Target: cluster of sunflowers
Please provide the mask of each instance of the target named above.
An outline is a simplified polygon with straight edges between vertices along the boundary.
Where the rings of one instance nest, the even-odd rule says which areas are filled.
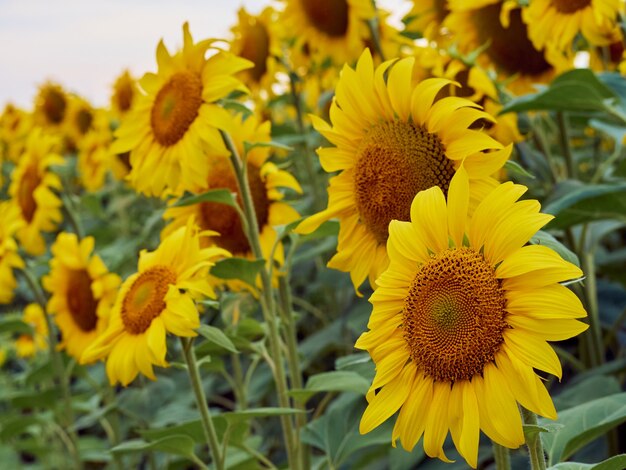
[[[623,273],[611,268],[610,251],[623,252],[626,170],[620,166],[626,129],[624,0],[414,0],[401,29],[392,24],[393,15],[368,0],[285,0],[255,16],[241,9],[230,40],[194,40],[185,23],[182,47],[172,54],[161,41],[156,48],[157,71],[136,80],[126,70],[115,82],[109,108],[100,109],[52,82],[41,86],[31,112],[7,104],[0,118],[0,156],[3,200],[0,204],[0,322],[2,375],[0,449],[19,466],[34,460],[45,466],[49,449],[59,449],[49,468],[133,467],[209,468],[413,468],[428,456],[446,462],[455,451],[473,468],[511,469],[509,450],[521,448],[512,459],[530,459],[533,470],[567,459],[591,440],[602,437],[609,443],[591,456],[607,469],[626,468],[626,449],[616,426],[626,421],[623,407],[624,315],[602,316],[599,288],[613,286],[613,303],[624,308],[626,301]],[[542,373],[579,385],[583,398],[550,398],[560,387]],[[571,420],[551,427],[559,408]],[[523,195],[544,199],[553,215],[542,213],[539,201]],[[481,448],[481,430],[494,446]],[[555,352],[549,342],[571,340]]]

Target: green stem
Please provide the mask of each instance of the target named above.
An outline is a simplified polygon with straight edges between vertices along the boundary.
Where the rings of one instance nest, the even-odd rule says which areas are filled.
[[[557,112],[557,120],[559,131],[560,142],[566,165],[569,178],[576,178],[577,176],[576,166],[574,160],[570,145],[568,126],[567,120],[565,114],[562,112]]]
[[[272,284],[267,267],[260,270],[263,289],[260,298],[261,309],[269,331],[269,342],[271,355],[275,365],[273,372],[277,390],[279,405],[285,408],[290,408],[287,382],[285,373],[283,356],[277,322],[276,306]],[[245,221],[248,228],[247,234],[253,255],[257,259],[264,259],[260,243],[260,237],[258,231],[258,223],[250,188],[246,173],[246,169],[230,135],[226,131],[220,130],[224,142],[231,154],[230,159],[236,176],[239,193],[243,201]],[[289,465],[290,469],[296,470],[300,468],[297,458],[300,442],[294,435],[292,418],[288,416],[281,416],[281,420]]]
[[[193,340],[189,338],[181,338],[180,339],[186,364],[196,400],[197,405],[200,411],[203,428],[206,440],[212,455],[214,464],[217,470],[224,470],[220,446],[207,403],[200,377],[195,356],[195,352],[193,346]]]
[[[234,392],[237,399],[238,409],[243,410],[247,408],[247,397],[245,385],[244,380],[244,376],[243,372],[240,358],[238,354],[231,354],[231,360],[233,371]]]
[[[74,417],[72,406],[72,399],[67,375],[65,373],[62,358],[60,352],[57,347],[57,340],[54,325],[47,311],[47,302],[46,297],[38,282],[27,268],[20,269],[37,302],[43,310],[48,332],[48,341],[49,353],[52,363],[54,373],[58,381],[58,384],[61,391],[64,407],[64,411],[59,418],[63,429],[69,437],[73,448],[69,451],[72,455],[76,469],[82,469],[83,467],[80,457],[77,444],[78,440],[75,430],[73,429]]]
[[[80,223],[80,219],[76,214],[76,209],[74,204],[69,194],[62,193],[61,197],[63,204],[64,211],[71,226],[74,232],[77,236],[80,241],[84,237],[84,232]]]
[[[531,470],[545,470],[546,466],[545,457],[541,440],[540,433],[526,433],[526,443],[528,447],[530,458]],[[521,408],[523,420],[525,424],[533,425],[537,425],[537,418],[534,413],[522,407]]]
[[[589,333],[592,350],[592,355],[591,357],[593,366],[599,366],[603,361],[604,350],[603,349],[601,328],[598,304],[595,265],[594,255],[593,251],[588,250],[581,253],[581,258],[583,270],[585,275],[584,288],[587,309],[590,326]]]
[[[499,444],[492,440],[492,445],[495,462],[496,466],[496,470],[510,470],[511,468],[510,454],[509,449]]]
[[[313,208],[315,212],[322,210],[323,203],[322,199],[320,182],[314,166],[312,153],[308,139],[308,133],[304,123],[301,97],[297,89],[297,83],[298,77],[295,72],[289,70],[290,84],[292,97],[296,113],[296,120],[299,133],[303,139],[304,159],[306,169],[313,196]]]

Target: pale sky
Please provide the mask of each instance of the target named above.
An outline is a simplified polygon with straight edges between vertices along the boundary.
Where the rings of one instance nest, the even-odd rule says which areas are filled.
[[[191,32],[195,40],[210,37],[230,37],[230,27],[236,23],[236,12],[242,4],[251,13],[259,13],[271,0],[61,0],[0,0],[0,111],[8,101],[30,110],[38,86],[48,79],[58,82],[68,90],[85,97],[98,107],[107,105],[112,84],[123,68],[129,68],[135,77],[156,69],[155,49],[158,42],[162,37],[171,52],[182,44],[182,24],[189,20]],[[409,9],[406,0],[377,0],[380,6],[395,12],[397,19]]]

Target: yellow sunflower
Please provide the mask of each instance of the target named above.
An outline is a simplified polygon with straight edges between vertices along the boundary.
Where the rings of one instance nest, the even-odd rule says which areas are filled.
[[[81,144],[82,140],[87,133],[94,128],[95,118],[95,111],[91,105],[84,99],[74,95],[70,95],[68,102],[67,114],[65,121],[65,132],[66,144],[68,151],[75,152]]]
[[[620,9],[620,0],[533,0],[523,12],[523,16],[528,28],[529,37],[536,49],[541,49],[552,42],[558,50],[570,49],[575,36],[580,32],[590,44],[597,46],[607,46],[621,38],[618,21]]]
[[[281,22],[286,33],[294,42],[294,50],[300,50],[305,47],[313,58],[325,59],[330,56],[338,65],[355,60],[363,49],[363,42],[369,35],[366,29],[362,28],[362,23],[376,16],[371,0],[285,0],[286,5]]]
[[[192,218],[187,225],[178,229],[163,240],[154,252],[141,251],[137,272],[126,279],[120,289],[110,316],[109,326],[82,355],[81,364],[107,357],[106,372],[112,385],[121,382],[125,387],[140,373],[155,381],[153,365],[168,367],[165,357],[167,352],[166,333],[187,337],[197,336],[196,330],[200,325],[198,312],[193,299],[200,296],[214,297],[208,272],[216,259],[230,254],[218,247],[200,248],[200,234],[194,229],[194,222]]]
[[[113,86],[113,92],[110,99],[110,106],[113,116],[117,118],[120,118],[130,111],[139,93],[136,80],[131,76],[129,70],[124,70],[120,76],[116,80]]]
[[[468,219],[469,178],[462,166],[451,181],[447,200],[438,186],[419,193],[411,205],[411,222],[392,221],[389,228],[389,267],[377,281],[378,287],[370,299],[373,309],[366,332],[357,341],[356,347],[368,350],[376,365],[376,375],[367,396],[368,406],[361,420],[360,431],[366,434],[400,410],[392,434],[392,443],[400,439],[402,446],[410,452],[422,435],[426,455],[448,461],[442,447],[449,430],[457,449],[470,466],[476,468],[480,429],[494,441],[506,447],[515,448],[525,442],[518,404],[547,418],[556,419],[556,411],[542,380],[533,370],[540,370],[561,377],[561,366],[556,354],[547,342],[568,339],[584,331],[589,326],[574,319],[584,317],[586,313],[579,299],[559,282],[580,277],[582,272],[546,246],[524,244],[553,216],[540,213],[540,204],[535,200],[517,201],[528,188],[508,182],[498,186],[479,205]]]
[[[22,321],[32,327],[33,331],[33,335],[23,334],[18,337],[15,342],[15,347],[16,353],[19,357],[26,358],[33,357],[39,351],[46,350],[48,343],[48,329],[45,317],[45,313],[39,304],[31,303],[25,307],[22,317]]]
[[[522,94],[533,90],[532,85],[536,83],[547,83],[559,72],[571,67],[571,61],[555,51],[551,46],[542,51],[534,47],[528,36],[527,26],[522,17],[522,10],[514,0],[449,0],[450,15],[446,18],[446,26],[454,33],[461,52],[469,53],[483,47],[484,51],[479,57],[479,64],[487,70],[491,64],[496,69],[501,79],[510,81],[507,85],[512,92]]]
[[[113,138],[112,133],[108,125],[108,119],[106,119],[104,113],[98,113],[97,121],[101,115],[103,121],[102,125],[97,125],[86,134],[81,140],[78,147],[78,157],[77,166],[81,184],[89,191],[96,191],[104,185],[108,170],[114,165],[113,161],[115,157],[111,152],[110,148]]]
[[[395,63],[387,62],[374,69],[371,54],[366,49],[354,70],[344,65],[336,90],[335,100],[330,110],[331,126],[317,117],[313,125],[334,146],[317,150],[322,167],[329,172],[342,171],[330,180],[328,209],[310,217],[298,226],[298,232],[309,233],[325,221],[337,217],[340,223],[337,253],[328,263],[329,267],[349,272],[356,288],[369,276],[371,285],[388,264],[386,249],[389,222],[394,219],[409,221],[410,204],[416,193],[435,185],[446,191],[455,170],[463,159],[470,177],[473,197],[477,198],[493,187],[495,182],[490,176],[500,169],[510,154],[511,147],[506,148],[482,131],[468,128],[478,120],[494,121],[492,117],[478,109],[478,105],[461,97],[448,97],[434,101],[440,90],[452,82],[445,79],[428,79],[415,86],[411,84],[414,58],[405,58]]]
[[[298,212],[282,200],[283,195],[278,188],[288,188],[301,193],[301,188],[293,176],[267,161],[269,157],[269,147],[255,147],[247,153],[247,174],[259,227],[261,248],[264,256],[269,262],[277,237],[275,226],[287,224],[299,218]],[[164,228],[163,235],[167,235],[187,224],[190,217],[194,217],[201,230],[215,232],[216,236],[204,238],[203,246],[214,244],[227,250],[237,257],[254,258],[236,209],[226,205],[212,202],[204,202],[199,204],[180,207],[169,207],[164,214],[164,219],[173,219],[169,225]],[[220,153],[208,153],[205,157],[210,167],[209,176],[204,185],[194,189],[194,193],[202,193],[210,189],[225,188],[237,195],[238,204],[242,207],[242,201],[237,186],[236,178],[229,159]],[[245,120],[239,115],[230,118],[230,122],[223,122],[229,129],[238,152],[243,155],[245,142],[270,142],[270,121],[260,122],[252,115]],[[274,253],[273,261],[281,265],[284,260],[282,244],[278,244]],[[231,287],[241,287],[236,283],[230,283]]]
[[[60,85],[51,82],[47,82],[40,87],[38,94],[35,100],[34,113],[35,123],[44,128],[51,131],[58,131],[62,126],[66,117],[68,105],[68,96]]]
[[[50,166],[64,164],[64,159],[56,153],[61,144],[57,137],[45,134],[40,128],[35,128],[28,137],[25,150],[21,156],[18,165],[12,172],[9,193],[12,199],[19,209],[20,217],[24,224],[17,232],[17,239],[28,253],[34,255],[40,255],[45,252],[46,246],[40,232],[53,232],[62,220],[61,201],[54,191],[61,189],[61,182],[58,176],[50,171]]]
[[[148,73],[140,80],[140,86],[146,93],[137,97],[137,103],[124,119],[115,134],[117,138],[112,147],[114,154],[130,153],[131,168],[128,178],[132,186],[139,192],[154,196],[162,196],[165,189],[178,192],[206,182],[209,169],[204,159],[204,146],[222,146],[219,130],[225,111],[214,102],[237,90],[246,91],[246,87],[233,75],[250,66],[250,62],[226,52],[217,52],[206,60],[205,56],[213,41],[207,40],[194,44],[187,22],[183,25],[184,48],[175,55],[169,54],[161,40],[157,48],[158,74]]]
[[[407,31],[418,33],[428,39],[436,39],[440,38],[442,25],[446,17],[450,12],[447,5],[448,0],[413,0],[413,5],[411,9],[404,19]]]
[[[117,274],[109,272],[99,256],[93,253],[95,241],[93,237],[87,237],[79,241],[75,234],[63,232],[59,234],[51,249],[53,257],[50,262],[51,272],[43,278],[43,287],[52,294],[47,307],[49,314],[53,315],[62,337],[60,347],[66,349],[69,355],[78,360],[86,348],[107,328],[110,309],[115,299],[121,280]]]
[[[0,304],[9,304],[13,299],[14,293],[17,283],[12,269],[21,268],[25,265],[18,253],[18,246],[14,238],[15,234],[24,224],[18,207],[9,201],[4,201],[0,203],[0,220],[3,222],[0,225]]]
[[[271,91],[271,85],[276,81],[277,60],[282,54],[281,46],[277,30],[277,13],[272,7],[267,7],[257,16],[250,15],[242,6],[238,12],[238,23],[231,29],[234,36],[230,50],[234,54],[250,61],[255,65],[241,73],[243,81],[254,93],[262,90],[266,92]]]
[[[0,161],[5,160],[9,160],[17,163],[22,152],[23,152],[26,139],[32,127],[32,115],[29,113],[11,104],[7,104],[0,118]]]

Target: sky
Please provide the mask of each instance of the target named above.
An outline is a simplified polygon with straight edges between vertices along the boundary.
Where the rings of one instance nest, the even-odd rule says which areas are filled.
[[[48,80],[58,82],[65,88],[86,98],[96,106],[107,106],[112,84],[123,69],[128,68],[135,77],[156,69],[155,49],[158,42],[162,37],[171,52],[182,44],[182,24],[188,20],[194,40],[212,37],[230,38],[230,27],[235,24],[239,7],[243,5],[252,13],[259,13],[269,0],[59,0],[0,0],[0,110],[8,101],[29,110],[39,85]],[[395,13],[398,18],[409,9],[406,0],[378,0],[378,4]]]

